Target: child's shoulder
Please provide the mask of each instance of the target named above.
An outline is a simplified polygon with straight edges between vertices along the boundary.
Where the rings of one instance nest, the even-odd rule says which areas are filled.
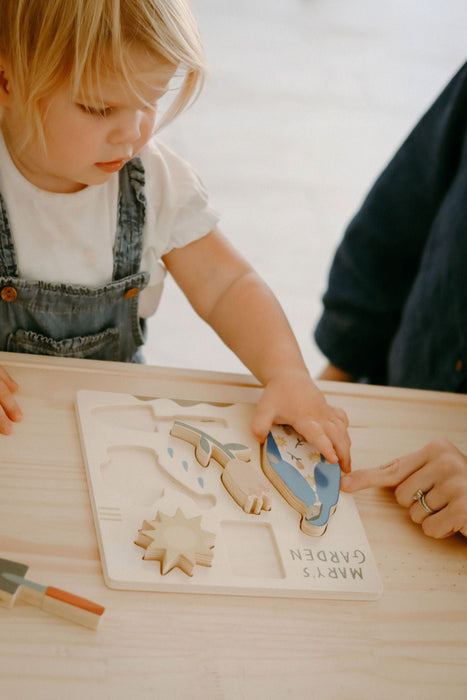
[[[145,145],[140,152],[140,156],[144,164],[148,163],[152,166],[167,167],[177,166],[178,167],[183,167],[187,169],[191,169],[191,167],[188,163],[157,136],[153,136]]]
[[[172,150],[168,145],[161,141],[159,137],[153,136],[143,148],[139,154],[141,158],[148,183],[152,180],[157,183],[158,187],[166,185],[171,187],[183,185],[187,187],[204,188],[198,175],[187,161]]]

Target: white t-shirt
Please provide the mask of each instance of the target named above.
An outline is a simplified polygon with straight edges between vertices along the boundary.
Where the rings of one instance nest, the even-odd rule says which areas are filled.
[[[55,283],[79,284],[91,287],[107,283],[112,279],[113,265],[113,248],[117,223],[118,173],[113,174],[105,184],[92,186],[71,194],[53,193],[39,189],[23,177],[11,160],[0,129],[0,192],[6,204],[8,218],[14,239],[20,278]],[[210,232],[219,220],[218,214],[209,206],[206,189],[191,167],[154,137],[140,152],[146,175],[145,193],[147,204],[146,220],[143,233],[143,249],[141,269],[150,272],[149,286],[139,295],[139,314],[146,318],[153,314],[159,304],[166,272],[161,257],[172,249],[182,247]]]

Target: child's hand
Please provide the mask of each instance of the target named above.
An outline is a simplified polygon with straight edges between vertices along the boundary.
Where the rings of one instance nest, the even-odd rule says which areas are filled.
[[[378,468],[359,470],[342,477],[341,486],[344,491],[352,492],[371,487],[395,487],[395,497],[399,504],[408,509],[412,520],[421,525],[426,535],[436,538],[445,538],[459,531],[467,537],[467,457],[446,439],[432,441],[422,449],[399,458],[388,464]],[[419,489],[423,494],[426,506],[434,512],[428,513],[416,498]]]
[[[348,420],[344,411],[330,407],[310,377],[295,337],[279,303],[269,288],[219,230],[214,231],[182,248],[175,248],[162,258],[164,263],[196,311],[217,333],[226,344],[240,359],[265,388],[255,413],[251,428],[259,441],[264,442],[273,423],[290,424],[332,463],[339,461],[343,471],[350,471],[350,440],[347,432]]]
[[[258,403],[252,423],[252,431],[260,442],[264,442],[273,423],[290,425],[318,450],[331,463],[339,462],[343,471],[350,472],[350,440],[347,429],[349,423],[345,411],[328,405],[325,398],[306,371],[284,371],[276,375],[268,382]]]
[[[13,380],[3,367],[0,367],[0,433],[7,435],[11,433],[12,429],[12,422],[19,422],[22,418],[22,413],[13,395],[18,388],[18,384]]]

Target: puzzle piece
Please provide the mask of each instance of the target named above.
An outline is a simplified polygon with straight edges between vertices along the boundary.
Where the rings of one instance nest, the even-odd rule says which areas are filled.
[[[269,484],[249,461],[251,453],[251,449],[242,444],[234,443],[221,443],[204,431],[176,419],[170,432],[172,436],[185,440],[195,447],[195,455],[198,461],[203,467],[207,467],[212,458],[224,468],[221,478],[223,484],[228,492],[241,508],[247,513],[260,514],[261,510],[270,510],[271,508]]]
[[[262,448],[262,466],[265,474],[289,504],[302,516],[300,526],[305,534],[315,536],[324,534],[330,517],[335,511],[339,497],[340,483],[340,464],[330,464],[308,444],[290,426],[274,426]]]
[[[158,511],[155,520],[144,522],[134,543],[147,549],[142,559],[149,560],[159,560],[161,564],[161,574],[165,575],[175,567],[179,568],[186,574],[192,577],[195,564],[210,567],[213,557],[212,549],[215,542],[215,535],[201,529],[201,516],[186,519],[179,507],[174,516],[169,516]]]

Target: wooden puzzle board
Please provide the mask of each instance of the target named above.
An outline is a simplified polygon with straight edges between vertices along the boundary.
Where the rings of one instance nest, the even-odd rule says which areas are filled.
[[[352,495],[340,493],[337,509],[322,537],[312,537],[300,531],[300,516],[271,485],[271,510],[259,514],[245,513],[232,498],[221,481],[222,467],[212,460],[206,468],[196,461],[194,446],[169,434],[175,420],[181,420],[214,435],[222,443],[242,443],[251,449],[251,467],[263,475],[260,464],[260,447],[249,429],[254,406],[246,403],[223,405],[161,398],[148,400],[109,392],[77,391],[77,412],[90,495],[105,581],[110,588],[161,591],[314,598],[375,599],[382,595],[382,582]],[[187,519],[201,516],[201,529],[216,535],[211,567],[195,566],[191,577],[176,567],[163,576],[159,562],[142,559],[145,550],[134,542],[144,521],[153,521],[158,511],[173,517],[179,507]]]

